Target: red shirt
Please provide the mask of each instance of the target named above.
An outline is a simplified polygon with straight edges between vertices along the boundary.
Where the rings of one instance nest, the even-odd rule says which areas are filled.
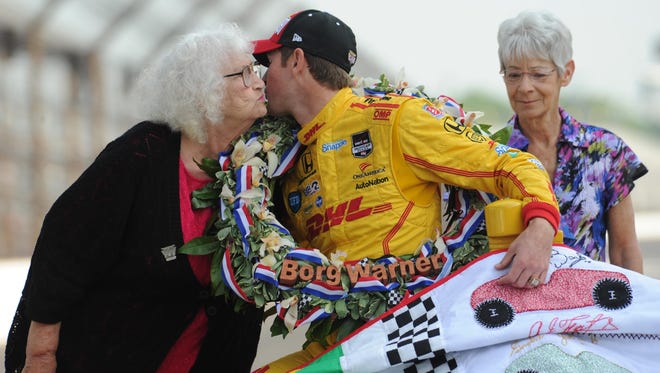
[[[207,331],[208,321],[204,308],[201,306],[192,322],[184,331],[170,350],[158,369],[157,373],[173,373],[188,372],[194,364],[201,347],[202,342]],[[193,191],[205,185],[209,180],[201,180],[189,175],[182,161],[179,160],[179,190],[181,223],[184,243],[202,234],[212,210],[208,208],[197,210],[192,209],[190,196]],[[210,282],[210,267],[211,259],[210,255],[187,255],[191,267],[200,284],[208,286]]]

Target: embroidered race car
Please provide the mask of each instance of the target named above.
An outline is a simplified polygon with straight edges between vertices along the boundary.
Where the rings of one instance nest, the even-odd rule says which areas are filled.
[[[497,279],[485,283],[473,292],[471,298],[471,305],[475,312],[476,319],[483,325],[490,328],[495,328],[505,326],[511,323],[517,313],[541,310],[559,310],[595,306],[608,310],[623,309],[632,303],[632,292],[628,278],[622,273],[609,271],[595,270],[586,270],[567,268],[555,270],[547,283],[531,289],[516,288],[497,284]]]

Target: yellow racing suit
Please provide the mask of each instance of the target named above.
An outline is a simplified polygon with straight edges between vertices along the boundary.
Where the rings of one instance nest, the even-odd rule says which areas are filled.
[[[441,200],[438,185],[442,183],[489,192],[501,198],[505,197],[523,200],[522,218],[525,225],[533,217],[544,217],[557,229],[559,212],[548,175],[538,160],[531,155],[495,142],[454,121],[452,117],[444,115],[426,99],[389,95],[381,98],[356,96],[349,88],[343,88],[312,121],[302,126],[297,138],[306,146],[292,170],[285,177],[282,190],[293,236],[300,242],[308,242],[310,247],[317,248],[327,255],[338,250],[347,252],[347,260],[413,253],[424,240],[434,240],[441,223]]]
[[[306,146],[293,168],[283,179],[282,190],[289,221],[288,225],[295,239],[321,251],[328,256],[339,249],[347,254],[346,260],[355,260],[367,257],[374,259],[389,254],[399,256],[413,253],[425,240],[434,240],[441,223],[441,202],[439,184],[444,183],[488,192],[523,201],[522,218],[524,226],[533,217],[544,217],[558,230],[559,212],[548,175],[538,160],[531,155],[495,142],[454,121],[424,99],[392,95],[380,98],[356,96],[349,87],[338,92],[311,122],[303,125],[297,137]],[[318,356],[325,350],[318,342],[312,342],[304,349],[272,362],[257,372],[286,372]]]

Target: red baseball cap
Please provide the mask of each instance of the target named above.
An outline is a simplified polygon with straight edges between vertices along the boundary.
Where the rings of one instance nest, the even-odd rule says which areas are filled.
[[[267,67],[269,62],[265,54],[282,47],[300,48],[306,53],[322,58],[339,66],[348,73],[357,60],[356,43],[355,37],[350,27],[334,16],[326,12],[311,9],[295,13],[285,19],[269,39],[258,40],[254,41],[255,49],[253,53],[256,60]]]

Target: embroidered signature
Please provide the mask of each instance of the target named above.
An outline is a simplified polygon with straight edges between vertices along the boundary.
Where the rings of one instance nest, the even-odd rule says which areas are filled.
[[[609,331],[618,330],[618,328],[613,322],[613,318],[600,314],[593,316],[594,315],[583,314],[572,318],[562,319],[555,317],[546,325],[540,320],[535,322],[530,328],[529,336],[532,337],[548,333],[584,333],[602,331]]]

